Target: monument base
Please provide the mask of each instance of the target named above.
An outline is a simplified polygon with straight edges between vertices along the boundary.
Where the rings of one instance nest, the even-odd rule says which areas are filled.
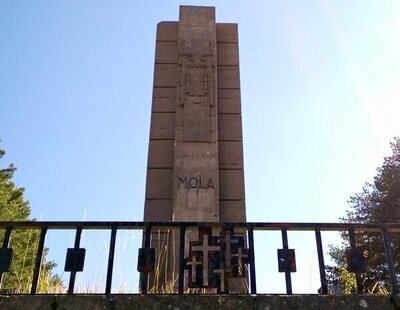
[[[386,310],[398,309],[395,304],[399,303],[399,297],[393,299],[389,296],[354,295],[342,296],[301,295],[293,296],[261,295],[71,295],[33,295],[15,295],[13,296],[0,296],[0,309],[8,309],[12,310],[23,309],[39,310],[44,309],[55,309],[59,310],[70,309],[89,309],[93,310],[114,309],[143,309],[141,310],[152,309],[218,309],[312,309],[318,310],[325,309],[341,309],[345,310],[362,309],[375,309]]]

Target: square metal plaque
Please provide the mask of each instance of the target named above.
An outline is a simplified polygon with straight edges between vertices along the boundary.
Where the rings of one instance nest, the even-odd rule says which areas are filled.
[[[361,248],[357,247],[352,249],[350,248],[346,250],[346,254],[347,264],[348,265],[347,269],[349,272],[356,273],[361,273],[365,272],[366,268],[365,267],[365,259]]]
[[[155,267],[155,249],[153,248],[139,248],[139,252],[137,269],[139,272],[150,273],[148,272],[153,272]]]
[[[0,248],[0,274],[10,271],[13,256],[13,252],[12,248]]]
[[[84,248],[68,248],[66,258],[65,269],[63,269],[67,272],[78,272],[83,271],[86,249]]]
[[[278,262],[279,272],[296,272],[296,268],[295,251],[294,249],[278,249]]]

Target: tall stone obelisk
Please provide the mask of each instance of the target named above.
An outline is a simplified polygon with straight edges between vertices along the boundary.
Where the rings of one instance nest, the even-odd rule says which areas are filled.
[[[246,220],[245,209],[242,132],[239,77],[238,36],[236,24],[218,24],[215,20],[215,8],[209,7],[180,6],[179,22],[162,22],[158,24],[157,35],[152,109],[145,202],[144,221],[163,222],[177,221],[202,222],[242,222]],[[151,247],[156,249],[156,271],[150,275],[148,289],[153,292],[175,292],[178,267],[178,235],[175,230],[161,229],[154,229],[151,234]],[[200,255],[195,249],[200,249],[202,245],[191,247],[193,242],[208,241],[206,234],[211,232],[194,228],[186,230],[185,257],[195,259],[186,264],[200,264],[193,255]],[[202,280],[193,277],[194,273],[185,273],[193,281],[200,281],[203,287],[210,287],[209,279],[215,279],[214,270],[208,275],[208,257],[202,258]],[[241,278],[229,278],[229,291],[246,292],[246,275]],[[237,243],[245,237],[244,231],[222,232],[227,239]],[[226,263],[226,274],[231,274],[230,257]]]
[[[153,96],[144,217],[144,221],[178,221],[229,222],[246,220],[245,209],[243,158],[239,72],[238,39],[237,25],[215,23],[215,8],[209,7],[180,6],[179,22],[162,22],[158,24],[157,33]]]

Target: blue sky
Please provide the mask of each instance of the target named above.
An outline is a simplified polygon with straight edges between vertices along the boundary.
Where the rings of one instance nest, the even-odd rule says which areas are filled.
[[[192,2],[159,0],[135,1],[13,1],[0,2],[0,147],[8,152],[0,166],[13,162],[18,168],[14,182],[26,188],[25,197],[30,201],[33,217],[45,220],[142,220],[143,211],[153,72],[156,24],[162,20],[178,20],[178,5],[183,4],[216,6],[218,22],[234,22],[239,24],[240,59],[245,165],[247,216],[249,221],[275,221],[334,222],[345,213],[349,196],[361,190],[365,181],[371,181],[384,156],[390,153],[389,142],[400,133],[400,89],[397,84],[400,79],[400,3],[396,1],[197,1]]]

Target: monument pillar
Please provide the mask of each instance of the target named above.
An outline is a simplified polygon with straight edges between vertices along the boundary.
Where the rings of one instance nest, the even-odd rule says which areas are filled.
[[[175,129],[173,198],[172,221],[219,221],[219,190],[217,112],[216,40],[215,10],[210,8],[196,7],[181,7],[178,31],[177,99],[176,104]]]
[[[147,173],[144,221],[208,221],[237,222],[246,220],[245,207],[242,132],[239,67],[238,31],[236,23],[215,23],[215,8],[209,7],[180,6],[180,22],[159,22],[157,29],[151,123]]]
[[[236,24],[216,23],[214,7],[180,6],[179,22],[160,22],[157,28],[152,109],[145,200],[144,221],[159,222],[242,222],[246,221],[244,187],[243,152],[239,72],[238,33]],[[213,236],[217,243],[209,246],[216,248],[226,248],[230,257],[236,255],[237,247],[245,248],[245,234],[244,230],[226,231],[209,231],[191,228],[186,233],[185,257],[189,258],[187,267],[204,268],[202,273],[185,270],[185,277],[191,281],[200,281],[204,287],[211,287],[208,278],[214,279],[218,273],[221,281],[229,278],[229,290],[240,287],[236,292],[243,292],[247,276],[233,277],[233,267],[227,259],[224,269],[220,266],[206,275],[207,258],[197,250],[190,250],[204,246],[205,236]],[[151,275],[148,287],[152,292],[175,292],[178,271],[177,265],[179,232],[173,230],[152,229],[151,246],[156,249],[156,263],[159,269]],[[227,246],[222,246],[224,238],[234,240]]]

